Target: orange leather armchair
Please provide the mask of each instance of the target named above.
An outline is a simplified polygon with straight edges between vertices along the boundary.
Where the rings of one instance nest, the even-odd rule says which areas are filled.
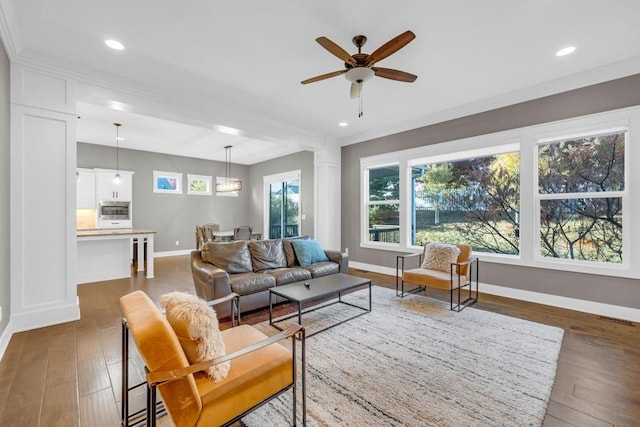
[[[424,243],[423,252],[414,254],[397,256],[396,265],[396,295],[404,297],[406,294],[426,290],[426,287],[435,288],[450,291],[450,310],[460,311],[466,307],[478,301],[478,258],[472,256],[472,249],[469,245],[461,244],[455,245],[460,251],[455,263],[450,263],[450,270],[446,271],[424,268],[422,266],[426,253],[428,241]],[[417,258],[418,267],[407,269],[407,262]],[[410,283],[418,286],[412,289],[405,291],[405,283]],[[473,289],[475,283],[475,292]]]
[[[296,382],[297,372],[296,341],[301,344],[302,425],[306,424],[305,367],[304,329],[296,324],[281,333],[268,337],[253,327],[244,325],[221,331],[227,354],[212,360],[190,365],[174,330],[152,300],[143,291],[136,291],[121,297],[120,302],[123,313],[123,379],[122,424],[126,426],[146,421],[148,426],[155,426],[158,411],[166,411],[176,426],[225,426],[234,423],[264,403],[289,390],[293,391],[292,407],[293,425],[297,425],[296,408]],[[130,333],[145,365],[147,394],[146,413],[128,414],[128,407],[128,347]],[[231,360],[231,368],[226,379],[218,383],[212,381],[202,371],[216,364]],[[291,349],[287,349],[277,341],[291,337]],[[162,403],[156,401],[157,390],[162,398]],[[132,422],[131,416],[138,414]]]

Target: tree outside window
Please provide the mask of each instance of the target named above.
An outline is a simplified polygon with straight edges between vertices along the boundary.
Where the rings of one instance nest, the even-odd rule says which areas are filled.
[[[368,195],[367,199],[368,211],[368,241],[375,242],[396,243],[400,243],[399,226],[399,165],[391,165],[389,166],[377,167],[368,169]]]
[[[519,151],[494,155],[436,163],[426,163],[412,166],[412,214],[412,244],[420,246],[430,241],[450,243],[465,243],[471,245],[474,251],[503,254],[519,254],[520,164]]]
[[[623,252],[622,245],[623,239],[622,220],[625,191],[624,173],[626,129],[583,137],[559,140],[542,143],[538,145],[538,188],[540,204],[540,254],[544,257],[570,259],[618,264],[622,263]]]

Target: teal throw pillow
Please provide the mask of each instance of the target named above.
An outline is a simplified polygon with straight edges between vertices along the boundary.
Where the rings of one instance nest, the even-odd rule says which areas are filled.
[[[302,266],[307,266],[319,262],[329,261],[326,254],[320,245],[316,240],[290,240],[299,263]]]

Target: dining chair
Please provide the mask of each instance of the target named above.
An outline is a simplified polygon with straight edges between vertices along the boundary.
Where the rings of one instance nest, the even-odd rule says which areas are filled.
[[[240,226],[234,228],[234,240],[251,240],[253,228],[250,226]]]

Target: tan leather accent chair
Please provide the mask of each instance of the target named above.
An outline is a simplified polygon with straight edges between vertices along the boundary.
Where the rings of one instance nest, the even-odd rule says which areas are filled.
[[[455,311],[460,311],[466,307],[477,302],[478,298],[478,258],[472,256],[472,247],[465,244],[455,244],[460,251],[455,263],[450,264],[448,271],[427,268],[423,267],[428,242],[424,243],[423,252],[397,256],[396,265],[396,295],[403,297],[408,294],[424,290],[428,287],[450,291],[450,310]],[[407,265],[414,260],[418,261],[418,268],[408,268]],[[405,291],[405,283],[418,285],[412,289]],[[475,291],[472,289],[475,282]]]
[[[289,390],[293,390],[292,417],[293,426],[299,422],[296,416],[296,399],[297,371],[301,371],[302,411],[301,417],[302,425],[306,424],[305,358],[304,329],[297,324],[270,338],[250,325],[242,325],[221,331],[227,354],[211,360],[190,365],[178,337],[164,315],[150,298],[142,291],[138,290],[122,297],[120,303],[123,314],[123,368],[122,425],[126,426],[146,421],[146,425],[155,426],[158,410],[166,412],[177,427],[190,426],[225,426],[236,422],[253,410],[277,396]],[[132,338],[145,365],[147,394],[146,412],[132,420],[128,410],[128,385],[129,333]],[[227,361],[231,362],[228,376],[220,382],[213,382],[203,371],[212,366]],[[278,342],[287,338],[291,339],[290,350]],[[296,349],[299,345],[301,349],[301,362],[297,362]],[[160,392],[161,402],[157,402],[156,392]]]

